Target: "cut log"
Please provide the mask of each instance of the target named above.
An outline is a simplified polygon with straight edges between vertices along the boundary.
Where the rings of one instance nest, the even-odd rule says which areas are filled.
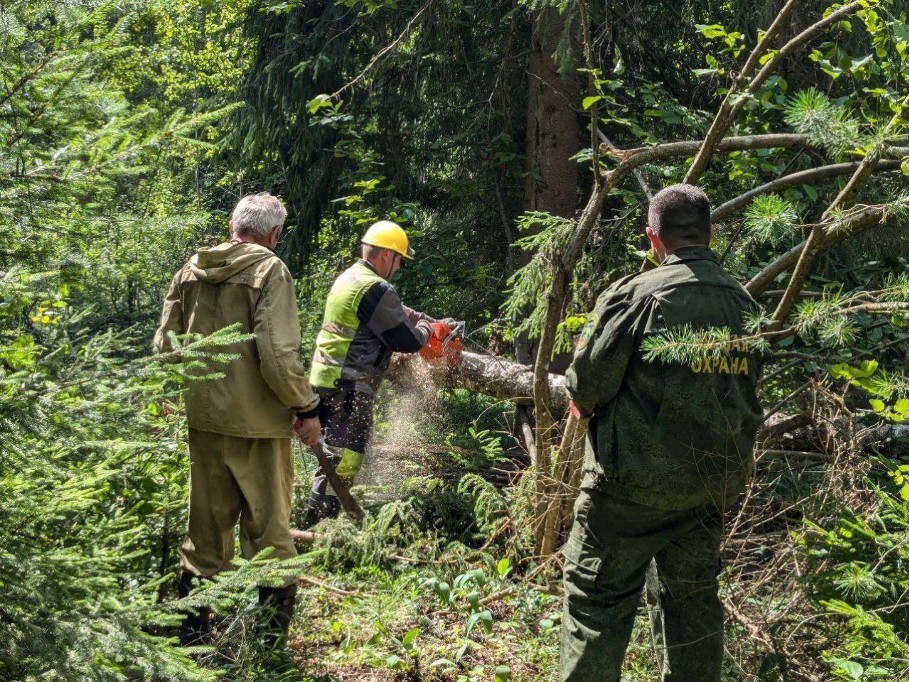
[[[430,365],[415,355],[397,355],[387,378],[394,383],[426,383],[430,381],[438,387],[449,388],[460,388],[502,399],[512,400],[520,404],[532,404],[533,388],[533,371],[531,366],[523,365],[501,357],[463,351],[460,367],[450,368],[443,365]],[[552,403],[549,407],[555,415],[562,415],[567,408],[568,398],[564,376],[549,374],[549,384]]]

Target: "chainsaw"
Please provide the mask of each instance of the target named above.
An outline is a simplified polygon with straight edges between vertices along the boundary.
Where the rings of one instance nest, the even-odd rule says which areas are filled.
[[[457,321],[452,325],[442,321],[438,321],[431,324],[433,333],[426,344],[419,352],[420,356],[430,364],[436,366],[446,364],[451,368],[458,367],[461,362],[464,334],[466,325],[464,321]]]

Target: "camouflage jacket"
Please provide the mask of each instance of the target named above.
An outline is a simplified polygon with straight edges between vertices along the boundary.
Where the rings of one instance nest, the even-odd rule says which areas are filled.
[[[679,249],[657,268],[620,279],[601,295],[584,329],[567,376],[567,389],[581,412],[590,418],[585,469],[606,481],[624,498],[659,509],[687,509],[703,504],[725,505],[742,491],[753,466],[754,437],[763,414],[755,392],[761,364],[759,355],[737,339],[743,332],[743,314],[754,302],[744,289],[723,270],[709,248],[696,246]],[[644,338],[686,325],[693,329],[728,328],[733,337],[717,356],[682,364],[644,359],[640,346]]]

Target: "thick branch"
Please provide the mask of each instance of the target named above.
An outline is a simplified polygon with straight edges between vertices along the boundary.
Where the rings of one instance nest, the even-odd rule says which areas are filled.
[[[668,158],[693,154],[702,146],[702,141],[693,140],[666,143],[620,151],[604,144],[604,152],[620,159],[619,165],[614,169],[605,173],[603,183],[595,187],[578,221],[578,225],[568,245],[562,254],[561,267],[565,272],[572,272],[582,253],[584,245],[595,225],[604,201],[609,192],[629,173],[633,172],[642,165]],[[807,135],[783,133],[740,136],[725,138],[716,146],[718,151],[739,151],[808,145],[810,142]]]
[[[734,86],[727,95],[713,123],[702,148],[685,177],[685,183],[695,184],[708,165],[719,142],[725,134],[750,96],[755,94],[783,60],[813,37],[827,28],[860,8],[863,4],[862,0],[858,0],[844,6],[807,28],[789,41],[766,62],[743,91]],[[770,29],[782,25],[781,17],[794,9],[795,0],[789,0],[780,12]],[[749,62],[762,56],[756,52],[766,41],[762,40],[749,57]]]
[[[824,247],[829,248],[851,236],[885,222],[892,214],[892,207],[884,205],[867,208],[825,227],[829,236]],[[806,245],[805,240],[780,256],[749,281],[745,288],[754,297],[760,296],[773,282],[777,276],[791,268],[798,260]],[[905,206],[909,207],[909,202],[903,202]]]
[[[768,30],[758,42],[750,54],[743,69],[726,95],[712,123],[710,128],[685,177],[685,183],[694,184],[707,167],[719,142],[725,135],[732,123],[741,104],[735,104],[744,100],[739,94],[742,84],[751,77],[766,49],[779,33],[788,17],[798,4],[798,0],[789,0],[780,11]]]
[[[799,185],[853,173],[858,169],[860,162],[834,164],[800,171],[783,176],[752,189],[747,192],[720,205],[711,214],[712,223],[720,223],[730,215],[743,209],[756,197],[771,192],[779,192]],[[878,170],[898,170],[900,166],[900,160],[885,160],[878,163]]]
[[[642,165],[667,158],[695,154],[701,147],[704,141],[693,140],[658,144],[646,147],[640,147],[627,150],[618,150],[606,148],[606,152],[622,159],[622,164],[609,173],[626,173]],[[729,137],[719,141],[716,151],[738,151],[775,148],[785,148],[811,144],[807,135],[791,133],[772,133]]]
[[[773,314],[771,328],[779,328],[792,309],[800,291],[808,277],[815,257],[834,243],[835,235],[819,225],[813,228],[799,257],[785,293]],[[827,208],[822,217],[822,223],[829,219],[835,210],[839,209],[875,171],[879,164],[881,151],[889,134],[899,125],[905,110],[909,105],[909,94],[902,102],[898,111],[889,121],[882,132],[880,140],[872,150],[868,152],[845,186]]]

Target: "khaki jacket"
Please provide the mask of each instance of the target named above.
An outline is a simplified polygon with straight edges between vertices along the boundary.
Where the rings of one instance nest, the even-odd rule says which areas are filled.
[[[174,276],[164,302],[160,325],[155,335],[154,346],[157,352],[173,351],[169,332],[207,335],[237,322],[242,332],[255,334],[254,340],[224,348],[223,352],[240,355],[227,366],[215,364],[197,373],[202,375],[214,371],[225,374],[223,378],[190,382],[185,396],[189,426],[194,429],[247,438],[286,438],[292,436],[291,421],[293,410],[310,410],[318,403],[299,358],[301,336],[292,277],[284,263],[266,247],[248,243],[226,244],[200,249]]]

